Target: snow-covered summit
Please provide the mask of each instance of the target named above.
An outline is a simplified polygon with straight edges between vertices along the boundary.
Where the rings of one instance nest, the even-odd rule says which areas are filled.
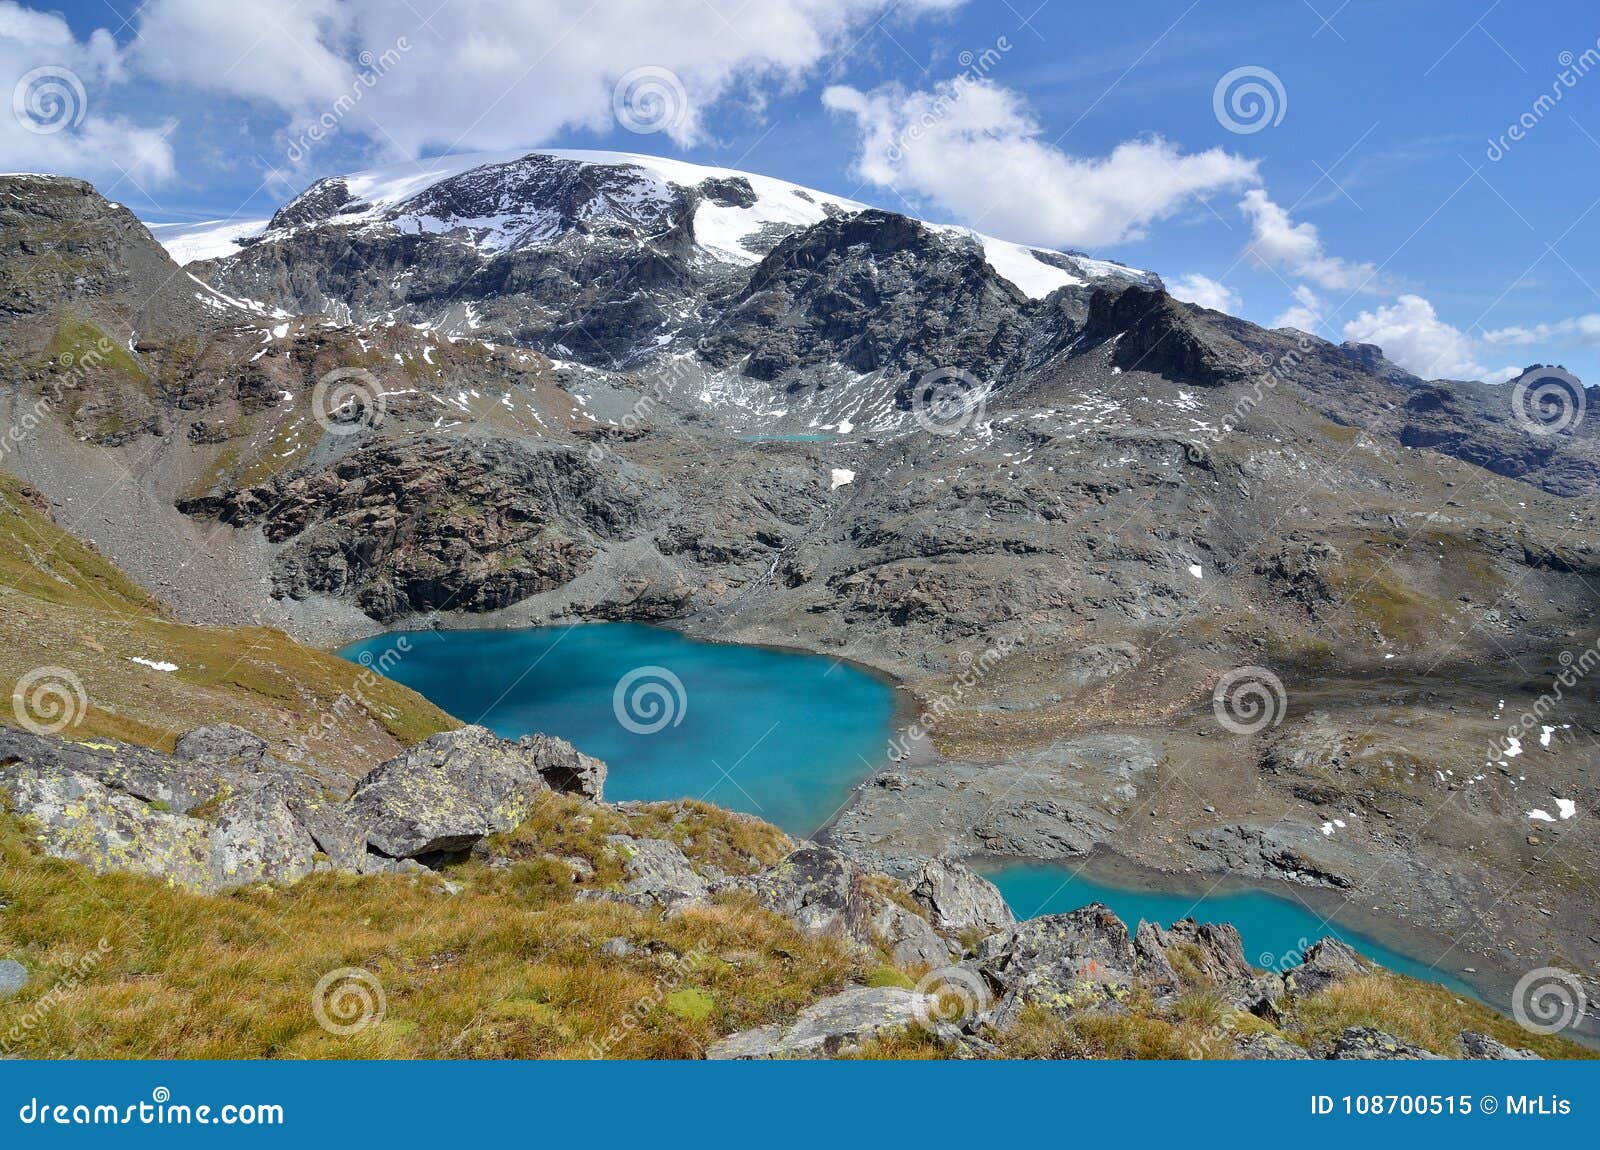
[[[692,223],[695,244],[705,258],[723,263],[754,264],[784,236],[838,214],[865,211],[870,205],[763,175],[646,155],[594,150],[551,150],[450,155],[321,179],[283,207],[272,220],[157,226],[151,229],[179,263],[234,255],[241,243],[326,224],[459,236],[486,254],[547,243],[573,229],[616,218],[644,231],[671,226],[674,199],[690,189],[698,194]],[[938,232],[975,238],[995,272],[1034,299],[1062,287],[1107,277],[1154,282],[1150,274],[1085,257],[1027,247],[950,225],[928,225]]]

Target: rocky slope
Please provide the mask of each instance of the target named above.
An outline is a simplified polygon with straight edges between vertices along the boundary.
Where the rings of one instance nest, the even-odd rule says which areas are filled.
[[[1411,378],[1369,347],[1336,345],[1178,303],[1151,276],[1076,256],[1033,252],[742,174],[606,155],[554,154],[451,161],[322,181],[238,250],[180,272],[121,212],[67,181],[0,181],[16,300],[1,317],[10,418],[27,429],[5,458],[94,541],[189,621],[220,623],[246,613],[323,643],[410,621],[501,625],[610,618],[663,620],[702,636],[809,647],[879,667],[902,680],[926,717],[831,832],[833,842],[898,874],[944,851],[1074,859],[1109,847],[1146,866],[1300,884],[1341,912],[1502,990],[1529,968],[1555,964],[1593,976],[1600,949],[1587,895],[1598,874],[1594,686],[1556,677],[1592,663],[1600,447],[1593,420],[1530,432],[1503,389]],[[104,275],[24,274],[61,228],[65,202]],[[1224,685],[1255,682],[1266,718],[1231,713]]]
[[[1016,924],[992,885],[952,859],[928,859],[907,883],[865,871],[845,855],[699,804],[604,804],[604,766],[543,735],[510,743],[473,728],[436,736],[368,773],[343,802],[322,793],[309,774],[267,756],[264,742],[240,727],[214,726],[186,733],[170,758],[135,747],[0,732],[0,783],[12,813],[0,813],[0,944],[20,978],[0,1007],[0,1053],[29,1055],[218,1055],[703,1057],[729,1059],[860,1056],[1302,1058],[1532,1058],[1512,1024],[1436,990],[1377,972],[1339,943],[1324,939],[1287,973],[1252,969],[1231,926],[1193,922],[1127,927],[1100,905]],[[1553,1057],[1586,1053],[1557,1037],[1528,1035],[1527,1042]],[[183,1001],[181,1035],[128,1001],[163,1010]],[[248,987],[230,988],[236,969],[248,970]],[[47,989],[63,954],[71,970]]]

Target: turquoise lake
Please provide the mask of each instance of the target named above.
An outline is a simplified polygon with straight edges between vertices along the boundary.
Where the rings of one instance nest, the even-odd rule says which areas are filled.
[[[850,665],[818,656],[691,640],[672,631],[625,622],[511,630],[395,632],[353,644],[339,652],[344,658],[377,666],[461,720],[478,723],[509,739],[536,731],[561,737],[608,763],[608,800],[693,798],[758,815],[795,835],[810,835],[835,813],[858,781],[885,761],[895,700],[891,686]],[[384,659],[404,635],[410,650]]]
[[[888,684],[850,665],[813,655],[695,641],[668,630],[624,622],[530,629],[396,632],[350,645],[340,655],[379,668],[463,721],[481,723],[507,739],[538,731],[559,736],[608,763],[607,799],[699,799],[760,816],[795,835],[811,836],[837,812],[857,783],[883,764],[894,718],[894,692]],[[1328,923],[1294,900],[1259,891],[1219,891],[1204,896],[1124,888],[1100,883],[1062,864],[1022,863],[984,867],[1019,918],[1062,912],[1099,900],[1133,928],[1141,918],[1164,925],[1185,917],[1232,923],[1241,931],[1247,959],[1257,966],[1288,969],[1308,943],[1333,934],[1386,967],[1472,994],[1463,981],[1358,933]]]
[[[1095,901],[1105,904],[1133,931],[1140,918],[1166,926],[1185,917],[1232,924],[1240,931],[1247,960],[1258,967],[1285,970],[1299,964],[1304,947],[1326,936],[1335,936],[1388,969],[1443,985],[1476,999],[1478,995],[1461,979],[1332,922],[1324,923],[1318,914],[1290,899],[1259,891],[1219,891],[1204,896],[1123,888],[1096,882],[1062,864],[1020,863],[982,868],[986,876],[996,884],[1019,919],[1069,911]]]

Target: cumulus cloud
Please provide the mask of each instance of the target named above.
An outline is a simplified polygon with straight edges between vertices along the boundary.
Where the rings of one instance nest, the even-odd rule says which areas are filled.
[[[587,0],[483,0],[446,6],[424,27],[415,7],[386,0],[306,0],[289,7],[276,0],[150,0],[141,13],[137,66],[168,83],[273,105],[288,117],[290,134],[340,102],[339,125],[407,158],[428,150],[506,149],[547,143],[569,129],[607,130],[615,125],[613,99],[619,79],[648,67],[660,82],[649,91],[666,104],[651,106],[652,126],[685,146],[706,138],[706,111],[736,93],[759,105],[762,89],[796,83],[888,11],[905,20],[959,4],[955,0],[779,0],[740,5],[656,0],[595,4]],[[397,62],[352,100],[368,62],[389,53]]]
[[[1551,323],[1541,323],[1530,326],[1512,326],[1485,332],[1484,341],[1491,346],[1524,346],[1536,344],[1553,344],[1569,347],[1600,347],[1600,313],[1591,313]]]
[[[0,97],[11,94],[13,107],[0,115],[0,162],[7,170],[70,174],[113,185],[126,179],[159,184],[175,175],[173,153],[168,138],[174,124],[139,125],[111,112],[110,88],[126,79],[123,57],[109,32],[101,28],[80,42],[62,17],[30,9],[9,0],[0,0]]]
[[[1381,290],[1375,265],[1368,263],[1354,263],[1326,253],[1318,229],[1310,223],[1293,221],[1288,212],[1272,200],[1265,190],[1256,188],[1247,191],[1239,207],[1252,223],[1252,238],[1247,251],[1259,265],[1283,270],[1330,291],[1356,292]]]
[[[990,81],[961,78],[919,92],[891,83],[866,92],[838,84],[823,91],[823,105],[853,122],[861,138],[854,171],[862,179],[911,198],[931,202],[972,227],[1015,241],[1053,247],[1093,247],[1142,238],[1150,224],[1170,217],[1199,197],[1221,190],[1234,190],[1257,181],[1257,163],[1216,148],[1189,154],[1159,136],[1127,141],[1102,158],[1071,155],[1052,145],[1018,93]]]
[[[1482,379],[1492,382],[1501,382],[1515,377],[1520,371],[1514,367],[1491,369],[1480,363],[1478,342],[1461,330],[1441,320],[1428,300],[1412,294],[1402,294],[1394,304],[1363,312],[1343,326],[1346,340],[1379,344],[1389,359],[1422,378]]]
[[[1196,273],[1183,276],[1168,283],[1169,293],[1176,298],[1202,307],[1237,315],[1243,304],[1238,293],[1221,282],[1201,274]]]
[[[1271,321],[1274,328],[1293,328],[1313,335],[1322,324],[1325,310],[1323,301],[1309,285],[1299,284],[1291,292],[1295,303]]]

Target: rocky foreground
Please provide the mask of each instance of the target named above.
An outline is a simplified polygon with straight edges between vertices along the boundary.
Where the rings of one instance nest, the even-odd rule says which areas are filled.
[[[274,759],[254,734],[225,724],[188,732],[170,755],[107,741],[80,742],[0,730],[0,790],[9,796],[0,877],[0,944],[25,972],[23,993],[0,1004],[0,1031],[7,1054],[266,1055],[323,1050],[348,1056],[484,1053],[635,1057],[666,1053],[721,1058],[1103,1056],[1254,1058],[1526,1058],[1512,1024],[1439,990],[1378,971],[1334,939],[1315,944],[1300,967],[1282,973],[1252,969],[1228,924],[1125,925],[1100,904],[1017,924],[993,885],[955,860],[929,859],[905,881],[865,871],[845,855],[700,804],[605,804],[603,764],[542,735],[510,743],[475,727],[435,735],[365,775],[346,798],[330,797],[305,771]],[[429,1003],[454,989],[470,1000],[471,1020],[445,1045]],[[130,992],[182,1005],[194,1033],[152,1029]],[[204,987],[242,968],[247,980],[224,1011]],[[508,1015],[506,988],[538,973],[546,987]],[[332,976],[359,986],[359,1005],[324,1000]],[[277,949],[322,947],[326,964],[273,958]],[[1558,1039],[1525,1036],[1547,1055],[1579,1051]],[[296,923],[307,912],[320,920],[313,940]],[[417,954],[416,933],[446,931],[449,943],[430,937]],[[236,1016],[250,1002],[269,1023]]]

